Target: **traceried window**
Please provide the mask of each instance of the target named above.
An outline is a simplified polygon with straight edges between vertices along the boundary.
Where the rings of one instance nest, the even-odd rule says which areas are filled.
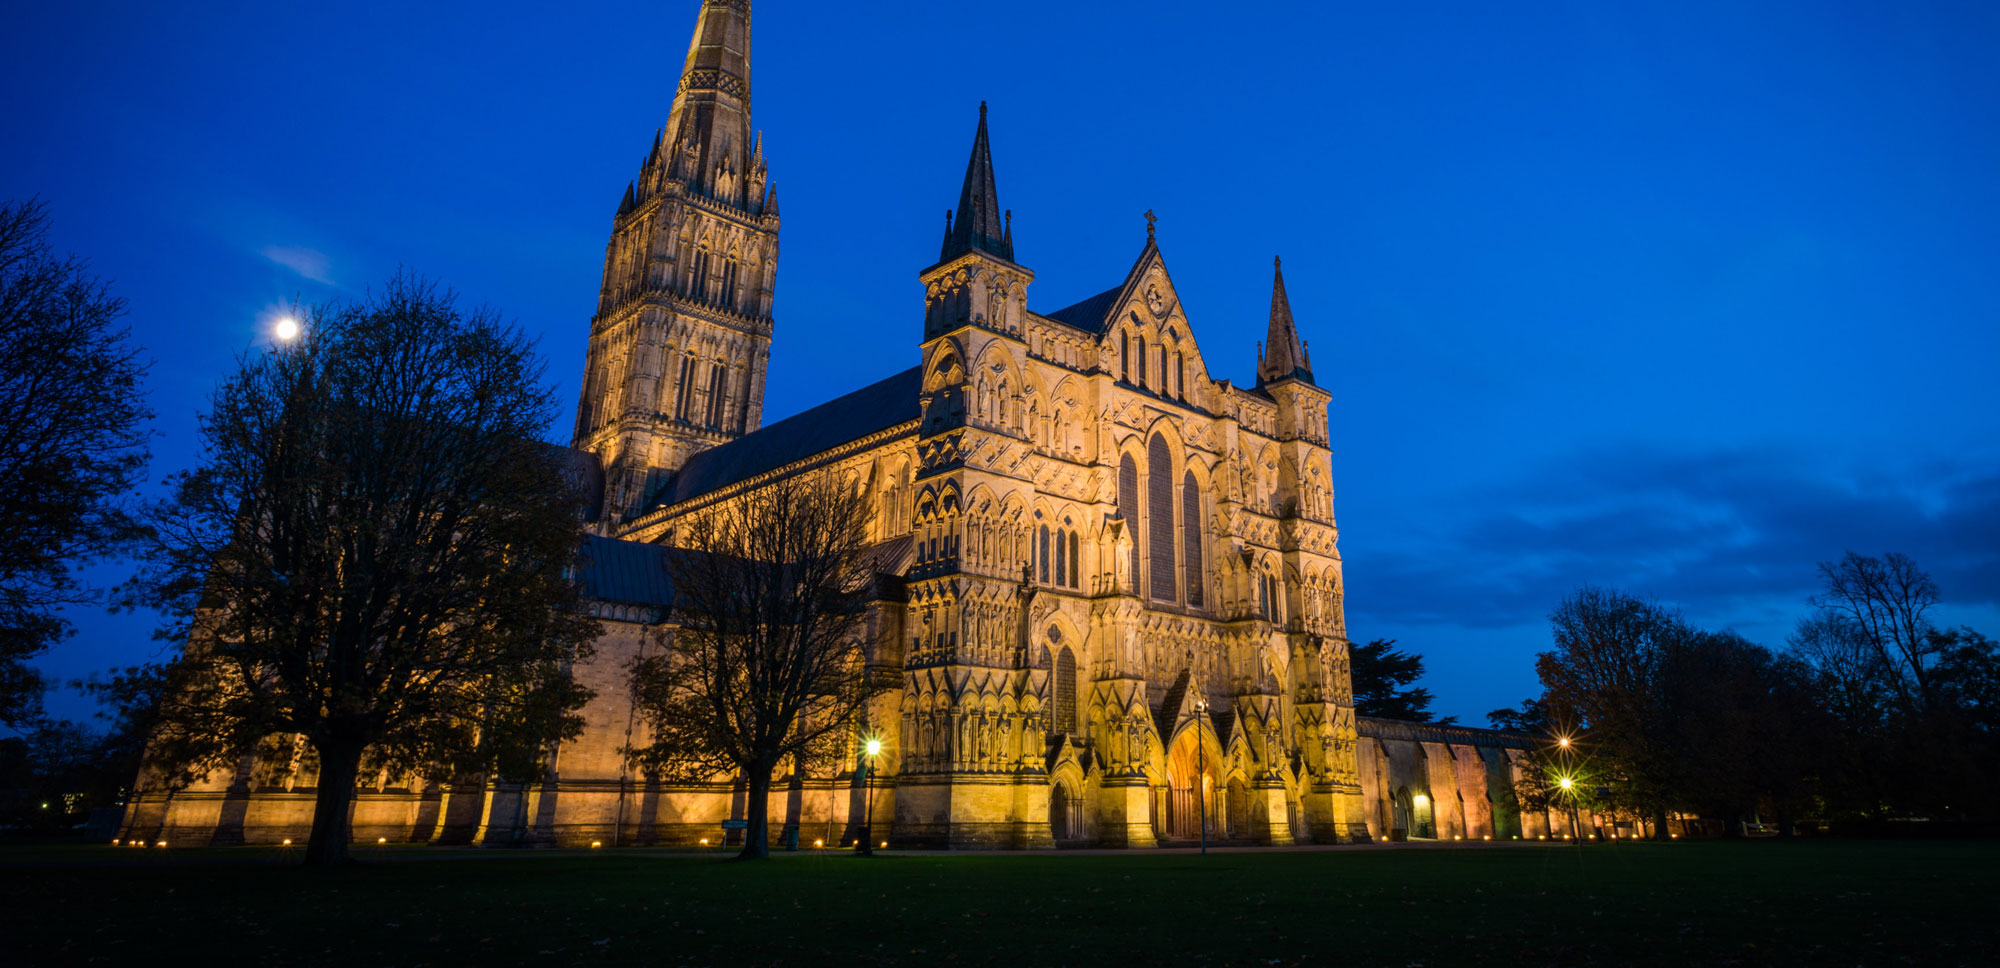
[[[720,427],[723,421],[727,386],[727,371],[724,363],[717,362],[712,365],[709,383],[709,393],[706,425],[713,427]]]
[[[695,359],[692,352],[683,356],[678,378],[677,399],[675,410],[676,418],[684,421],[690,418],[690,403],[696,369]]]

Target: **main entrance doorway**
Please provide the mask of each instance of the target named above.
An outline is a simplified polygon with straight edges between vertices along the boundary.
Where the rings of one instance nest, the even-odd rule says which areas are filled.
[[[1203,753],[1198,750],[1196,730],[1186,730],[1176,739],[1167,758],[1167,785],[1158,829],[1164,836],[1177,840],[1197,840],[1202,836],[1201,811],[1205,805],[1208,816],[1207,836],[1211,840],[1220,839],[1222,804],[1217,779],[1218,757],[1213,749]]]

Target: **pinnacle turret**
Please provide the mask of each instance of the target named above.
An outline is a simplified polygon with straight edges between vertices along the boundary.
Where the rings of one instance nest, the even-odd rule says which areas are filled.
[[[1313,384],[1312,372],[1294,322],[1282,274],[1282,259],[1274,259],[1274,284],[1267,337],[1260,350],[1258,377],[1260,385],[1286,379],[1297,378]]]
[[[940,262],[976,250],[1013,262],[1014,258],[1010,222],[1012,213],[1006,213],[999,207],[988,136],[986,103],[981,101],[979,121],[957,210],[947,215],[947,229],[941,251]]]

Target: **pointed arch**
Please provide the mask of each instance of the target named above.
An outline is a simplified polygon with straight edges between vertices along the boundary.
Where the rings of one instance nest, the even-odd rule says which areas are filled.
[[[1148,442],[1144,516],[1146,521],[1143,531],[1149,552],[1147,581],[1148,597],[1155,602],[1180,602],[1176,529],[1177,523],[1173,451],[1166,435],[1156,431]]]

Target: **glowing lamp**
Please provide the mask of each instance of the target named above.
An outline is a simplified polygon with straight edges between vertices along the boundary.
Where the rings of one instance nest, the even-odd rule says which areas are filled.
[[[378,845],[382,845],[386,844],[386,837],[378,837],[377,841]]]
[[[601,848],[601,841],[592,841],[590,845],[591,848]]]
[[[120,843],[119,839],[114,839],[109,843],[113,846],[118,846]]]
[[[886,848],[889,844],[885,841],[881,842],[879,846],[882,848]]]
[[[282,846],[292,846],[292,839],[288,838],[284,838],[282,841]]]
[[[710,843],[707,838],[702,838],[699,842],[701,846],[706,846]]]
[[[164,839],[157,842],[156,846],[162,848],[167,847],[167,843]]]
[[[824,843],[823,839],[817,839],[813,842],[815,847],[823,847]]]
[[[1573,778],[1567,777],[1563,777],[1558,781],[1561,789],[1568,791],[1574,788],[1574,782]]]
[[[881,739],[868,739],[865,747],[867,755],[871,757],[879,755],[882,745]]]

